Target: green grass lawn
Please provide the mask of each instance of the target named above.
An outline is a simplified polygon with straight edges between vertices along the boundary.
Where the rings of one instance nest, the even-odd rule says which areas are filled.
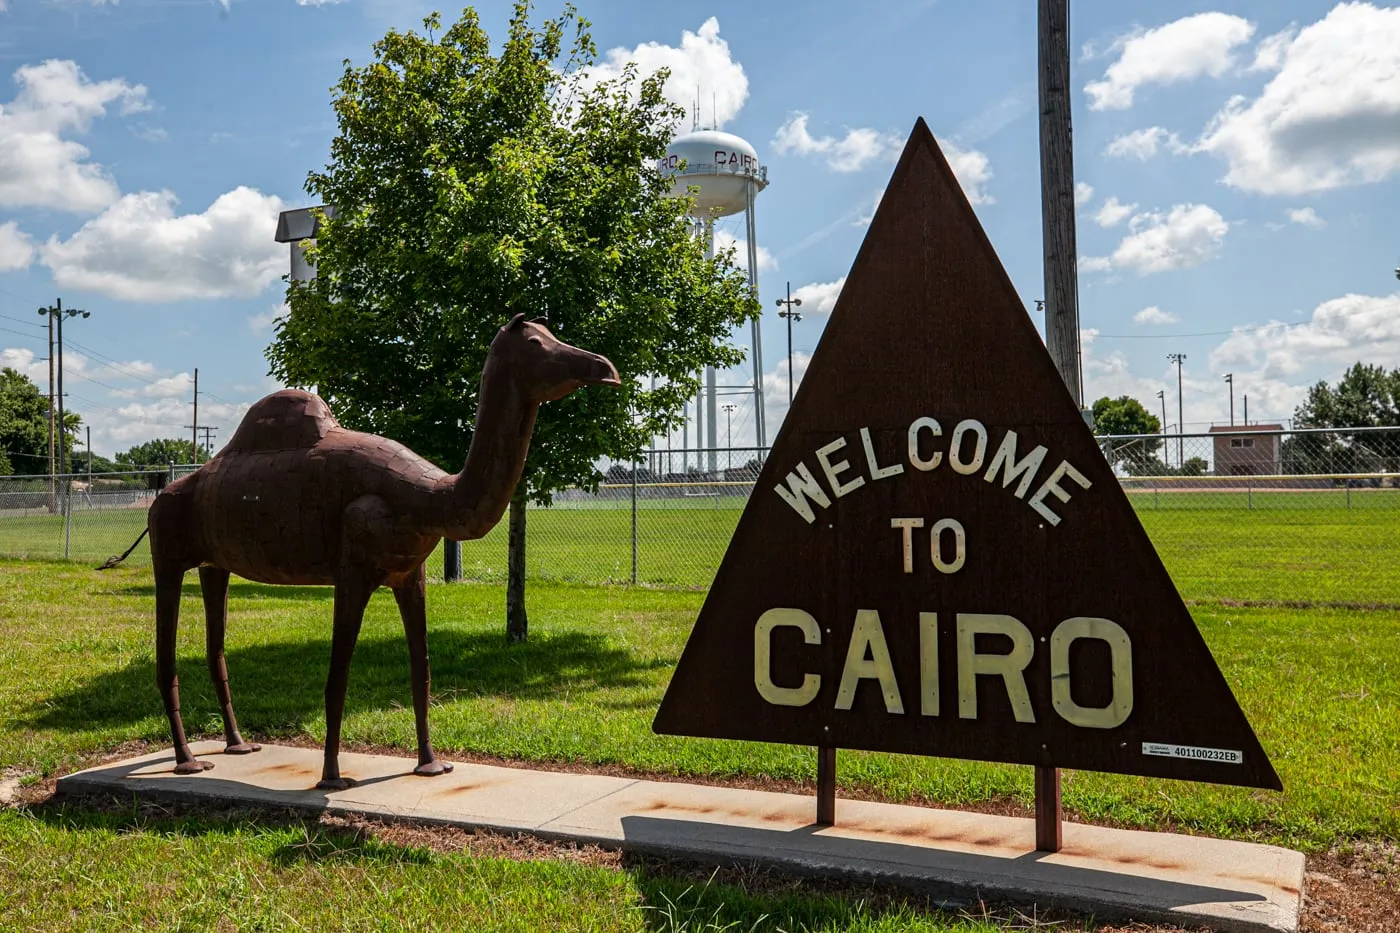
[[[491,585],[433,586],[429,595],[435,705],[431,720],[435,744],[442,753],[473,752],[515,759],[605,765],[710,778],[752,776],[801,781],[814,779],[814,752],[802,747],[656,736],[649,725],[703,597],[699,592],[535,583],[529,588],[532,640],[514,648],[503,641],[503,591]],[[1198,624],[1284,781],[1284,794],[1075,771],[1066,777],[1065,805],[1072,817],[1139,827],[1177,826],[1193,831],[1320,849],[1342,836],[1400,838],[1400,729],[1400,612],[1232,607],[1204,604],[1193,609]],[[151,586],[147,570],[127,568],[100,574],[68,563],[0,562],[0,765],[49,773],[69,770],[92,754],[134,739],[165,745],[170,740],[154,686]],[[228,655],[237,711],[245,731],[268,738],[324,735],[322,695],[329,648],[329,589],[233,584]],[[839,778],[847,793],[966,806],[1031,801],[1031,768],[859,752],[841,752]],[[372,599],[352,669],[344,741],[412,749],[413,731],[404,641],[391,595],[383,590]],[[187,730],[218,736],[219,717],[203,662],[203,625],[193,574],[186,588],[180,643],[182,702]]]
[[[16,931],[203,930],[416,931],[675,931],[848,931],[852,933],[989,933],[999,928],[984,920],[962,918],[898,903],[875,905],[853,898],[802,892],[752,892],[736,886],[688,882],[635,868],[625,870],[558,860],[525,861],[432,852],[295,821],[154,818],[59,808],[38,815],[0,810],[0,928]]]

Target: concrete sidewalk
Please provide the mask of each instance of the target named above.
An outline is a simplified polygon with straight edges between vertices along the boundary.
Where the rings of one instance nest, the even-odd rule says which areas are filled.
[[[987,899],[1073,908],[1103,919],[1137,919],[1232,931],[1297,931],[1304,874],[1304,856],[1286,849],[1200,837],[1118,830],[1066,823],[1063,851],[1049,856],[1035,852],[1032,820],[839,799],[836,827],[814,827],[815,801],[813,797],[678,783],[458,763],[451,774],[429,779],[411,775],[414,759],[341,753],[341,772],[359,783],[344,792],[317,791],[321,757],[319,750],[271,746],[249,756],[224,756],[218,742],[201,742],[193,750],[216,766],[202,775],[176,776],[171,752],[153,754],[65,776],[58,781],[58,793],[109,792],[190,800],[216,800],[377,815],[507,831],[719,864],[758,862],[798,874],[878,881],[937,895],[966,899],[975,892]]]

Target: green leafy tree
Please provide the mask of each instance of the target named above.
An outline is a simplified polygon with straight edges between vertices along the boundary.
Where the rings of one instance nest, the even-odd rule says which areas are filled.
[[[156,467],[165,467],[172,463],[177,464],[190,464],[207,460],[209,455],[204,446],[200,445],[196,461],[193,441],[186,439],[163,438],[149,441],[132,447],[126,451],[117,454],[115,458],[118,468],[133,469]]]
[[[1158,435],[1161,429],[1161,421],[1134,398],[1125,395],[1117,398],[1102,397],[1093,403],[1094,431],[1098,436]],[[1130,440],[1101,441],[1102,446],[1111,463],[1123,466],[1130,474],[1160,473],[1164,464],[1156,458],[1162,442],[1156,437],[1143,437]]]
[[[0,455],[6,462],[0,465],[0,475],[21,474],[43,474],[48,472],[48,399],[33,381],[13,368],[0,368]],[[59,441],[66,445],[71,464],[73,440],[81,423],[81,417],[77,412],[66,411],[64,420],[67,430]]]
[[[1302,428],[1400,427],[1400,367],[1388,372],[1383,366],[1358,363],[1347,369],[1334,388],[1323,380],[1311,387],[1305,400],[1294,412],[1294,426]],[[1285,440],[1281,453],[1285,469],[1301,473],[1364,472],[1400,469],[1400,430],[1380,432],[1294,435]]]
[[[511,314],[545,315],[562,340],[610,357],[624,378],[622,389],[580,391],[541,409],[521,482],[511,503],[507,635],[512,641],[525,638],[524,577],[525,507],[571,485],[597,486],[599,457],[629,460],[653,437],[680,424],[683,402],[699,388],[695,374],[708,364],[724,369],[744,359],[730,334],[759,311],[731,250],[711,260],[691,233],[685,200],[667,197],[668,184],[654,169],[683,113],[661,96],[665,72],[641,79],[631,65],[614,81],[591,83],[584,74],[597,55],[587,24],[570,5],[559,17],[532,26],[529,2],[519,0],[498,55],[471,8],[442,34],[437,14],[424,21],[428,36],[392,31],[375,45],[373,63],[346,69],[332,97],[339,128],[325,172],[310,173],[306,189],[338,212],[324,223],[310,257],[317,265],[317,278],[289,286],[287,314],[267,352],[273,373],[291,385],[315,386],[346,426],[395,438],[449,471],[460,465],[474,421],[480,375],[490,342]]]

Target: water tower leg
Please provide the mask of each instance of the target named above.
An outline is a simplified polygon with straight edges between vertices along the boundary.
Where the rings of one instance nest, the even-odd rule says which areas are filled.
[[[766,415],[762,388],[763,366],[761,339],[761,314],[752,324],[752,332],[756,442],[759,448],[766,447]],[[746,207],[746,234],[749,284],[753,293],[757,296],[757,270],[758,260],[754,206],[755,186],[751,182],[745,189]]]

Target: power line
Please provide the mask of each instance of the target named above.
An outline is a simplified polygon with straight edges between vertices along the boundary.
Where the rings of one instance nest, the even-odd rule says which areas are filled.
[[[0,318],[4,318],[12,321],[34,327],[39,330],[42,331],[46,329],[44,325],[36,324],[27,320],[4,314],[0,314]]]
[[[1289,329],[1305,326],[1311,322],[1289,323],[1277,322],[1269,324],[1223,331],[1176,334],[1095,334],[1093,339],[1178,339],[1219,336],[1228,336],[1236,334],[1244,334],[1267,330],[1280,329]]]

